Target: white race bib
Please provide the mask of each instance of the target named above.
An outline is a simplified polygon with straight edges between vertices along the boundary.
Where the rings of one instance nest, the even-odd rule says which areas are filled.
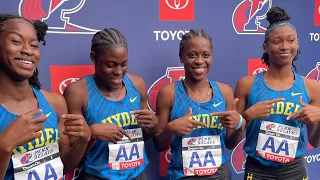
[[[50,145],[43,147],[24,153],[17,155],[13,155],[12,158],[14,170],[14,178],[17,180],[55,180],[63,178],[63,164],[60,158],[58,142]]]
[[[298,127],[294,127],[273,122],[263,121],[262,120],[256,149],[257,154],[267,160],[274,161],[282,163],[286,163],[290,162],[294,160],[296,156],[297,147],[299,142],[300,133],[300,129]]]
[[[117,141],[117,145],[110,142],[108,143],[109,149],[109,169],[118,170],[122,170],[130,168],[134,168],[138,167],[142,165],[144,161],[143,157],[144,155],[144,143],[142,130],[141,128],[138,128],[134,129],[129,129],[125,131],[130,135],[131,139],[130,141],[126,136],[123,137],[121,141]]]
[[[218,169],[221,165],[222,161],[222,153],[220,140],[220,136],[202,136],[198,137],[191,137],[182,139],[182,149],[183,167],[185,176],[195,176],[193,175],[203,176],[215,174]]]

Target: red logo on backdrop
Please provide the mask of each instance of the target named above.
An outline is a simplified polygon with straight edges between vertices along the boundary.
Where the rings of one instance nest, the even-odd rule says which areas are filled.
[[[73,15],[77,13],[85,4],[86,0],[69,1],[67,0],[20,0],[19,7],[18,6],[19,15],[24,17],[30,20],[40,20],[45,22],[49,25],[47,33],[51,33],[74,34],[95,34],[98,30],[87,27],[76,23],[72,23]]]
[[[173,82],[176,82],[184,78],[185,74],[184,69],[183,67],[167,67],[166,73],[165,75],[161,77],[152,84],[148,91],[148,106],[154,111],[156,111],[156,103],[157,95],[161,87],[163,87],[163,86]]]
[[[319,83],[320,81],[320,62],[317,62],[315,66],[306,76],[307,78],[317,80]],[[308,145],[308,149],[309,149],[313,148],[309,143]]]
[[[51,88],[53,92],[60,93],[62,94],[66,86],[71,83],[74,82],[87,75],[95,73],[94,72],[94,66],[92,65],[77,65],[75,66],[50,66],[51,84]]]
[[[267,71],[268,67],[264,64],[262,64],[262,60],[257,58],[253,58],[255,59],[249,59],[248,62],[248,75],[254,75],[262,72]]]
[[[314,68],[308,73],[306,77],[310,79],[312,79],[316,80],[320,82],[320,62],[317,62]]]
[[[161,87],[162,87],[170,83],[176,82],[184,78],[185,74],[184,69],[183,67],[167,67],[167,69],[165,75],[161,77],[152,84],[148,91],[148,105],[151,110],[156,111],[156,103],[157,95]],[[160,176],[166,176],[167,174],[167,169],[169,164],[171,160],[171,152],[170,148],[160,153],[159,152],[160,160]]]
[[[76,165],[78,166],[71,171],[65,175],[65,180],[76,180],[81,178],[79,177],[81,172],[82,172],[83,168],[83,167],[84,166]]]
[[[244,172],[246,159],[247,155],[243,149],[243,148],[245,141],[245,137],[234,149],[232,152],[231,157],[231,164],[234,170],[237,174],[242,173]]]
[[[161,21],[193,21],[194,19],[194,0],[159,0],[160,6],[159,10],[160,18]]]
[[[315,0],[315,4],[314,15],[314,26],[320,26],[320,0]]]
[[[167,174],[167,169],[171,161],[171,150],[170,148],[164,151],[160,152],[160,157],[159,161],[160,165],[160,176],[166,176]]]
[[[235,30],[237,34],[263,34],[266,30],[267,24],[263,25],[263,24],[262,20],[266,18],[266,15],[269,10],[272,6],[272,0],[243,0],[235,9],[232,16],[232,23]]]

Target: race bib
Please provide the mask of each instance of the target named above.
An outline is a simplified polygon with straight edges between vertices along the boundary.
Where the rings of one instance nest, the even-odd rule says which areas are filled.
[[[144,155],[144,143],[142,130],[141,128],[138,128],[134,129],[130,129],[125,131],[130,135],[131,139],[130,141],[126,136],[123,137],[121,141],[117,141],[117,145],[110,142],[108,143],[109,149],[109,169],[118,170],[122,170],[130,168],[134,168],[138,167],[142,165],[144,161],[143,157]]]
[[[192,176],[196,175],[201,176],[211,175],[215,174],[218,169],[221,165],[222,161],[222,153],[220,140],[220,136],[203,136],[199,137],[182,138],[182,152],[183,164],[184,176]]]
[[[13,165],[14,169],[14,178],[17,180],[55,180],[63,178],[63,164],[60,158],[59,151],[59,145],[56,143],[40,148],[21,154],[12,156]]]
[[[262,157],[267,160],[283,163],[287,163],[293,161],[296,156],[297,147],[299,142],[300,130],[299,128],[267,121],[262,121],[261,125],[256,149],[256,153]]]

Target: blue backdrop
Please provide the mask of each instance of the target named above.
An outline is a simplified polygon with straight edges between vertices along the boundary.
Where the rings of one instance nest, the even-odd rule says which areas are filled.
[[[320,56],[319,48],[320,18],[320,0],[234,0],[230,1],[196,0],[178,0],[69,0],[1,0],[0,12],[19,14],[30,19],[40,19],[46,22],[50,27],[46,39],[48,44],[41,48],[41,60],[39,65],[40,79],[44,89],[50,90],[61,93],[66,85],[89,73],[93,72],[92,66],[81,66],[91,64],[89,57],[92,36],[98,30],[108,27],[118,28],[126,37],[129,47],[129,72],[140,76],[144,78],[149,89],[149,107],[155,109],[154,102],[158,89],[165,84],[179,80],[183,75],[183,70],[179,61],[178,54],[179,42],[181,35],[192,28],[205,30],[212,36],[214,49],[212,68],[208,76],[210,79],[226,83],[234,88],[238,79],[249,74],[260,72],[266,70],[259,60],[262,54],[262,43],[264,38],[263,34],[267,25],[265,15],[270,6],[280,6],[288,11],[298,32],[300,48],[302,53],[297,62],[298,73],[318,80]],[[147,178],[152,179],[167,179],[165,175],[167,163],[170,159],[170,152],[158,153],[154,150],[152,140],[147,142],[147,152],[150,159],[150,164],[147,169]],[[227,166],[231,180],[243,179],[243,165],[245,158],[242,148],[242,142],[234,151],[230,151],[231,159]],[[319,170],[320,164],[320,149],[309,149],[306,156],[310,180],[320,180]]]

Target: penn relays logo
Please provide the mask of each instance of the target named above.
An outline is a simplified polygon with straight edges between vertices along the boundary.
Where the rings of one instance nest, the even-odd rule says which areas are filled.
[[[77,13],[81,9],[82,9],[85,4],[86,0],[51,0],[47,1],[41,0],[20,0],[19,7],[18,11],[20,16],[22,16],[27,19],[32,20],[40,20],[49,25],[47,33],[75,34],[95,34],[98,30],[94,29],[72,22],[71,16]]]
[[[28,153],[29,154],[26,154],[22,157],[20,161],[22,165],[23,164],[27,164],[32,162],[33,161],[32,158],[33,160],[32,156],[33,158],[32,154]]]
[[[237,174],[243,173],[245,168],[245,164],[247,155],[243,149],[244,143],[245,143],[245,139],[243,139],[234,149],[232,152],[231,157],[231,164],[234,170]]]
[[[272,130],[277,126],[275,124],[271,123],[272,124],[268,124],[266,127],[267,130]]]
[[[315,66],[306,76],[307,78],[317,80],[319,83],[320,81],[320,62],[317,62]]]
[[[267,28],[267,21],[263,22],[263,21],[266,17],[266,15],[269,10],[272,6],[272,0],[243,0],[235,9],[232,16],[232,22],[234,29],[235,30],[237,34],[264,34]]]
[[[184,69],[183,67],[167,67],[166,73],[165,75],[161,77],[152,84],[148,91],[148,106],[154,111],[156,111],[156,101],[158,93],[161,88],[162,87],[170,83],[180,81],[178,80],[184,79],[185,74]]]

